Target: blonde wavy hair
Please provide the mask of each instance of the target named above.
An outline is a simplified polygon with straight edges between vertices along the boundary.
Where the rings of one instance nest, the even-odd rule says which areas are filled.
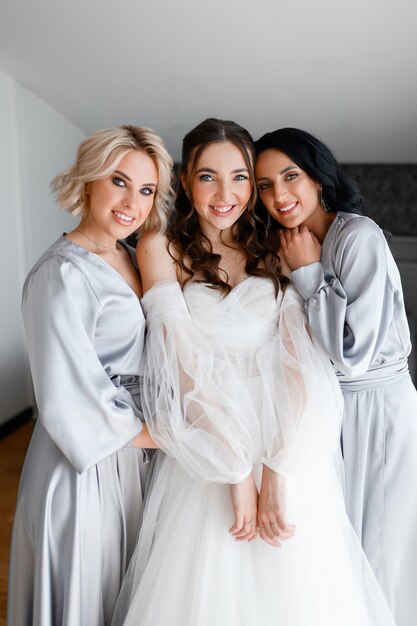
[[[56,175],[51,183],[52,190],[56,196],[59,206],[72,214],[84,217],[88,211],[86,189],[86,183],[109,176],[117,169],[120,162],[129,151],[134,150],[140,151],[150,156],[156,165],[158,174],[158,182],[153,207],[148,217],[141,226],[139,230],[157,230],[164,233],[172,209],[174,194],[172,184],[172,171],[173,161],[166,149],[163,141],[152,129],[139,127],[131,125],[122,126],[98,131],[83,141],[79,146],[74,164],[69,168]]]

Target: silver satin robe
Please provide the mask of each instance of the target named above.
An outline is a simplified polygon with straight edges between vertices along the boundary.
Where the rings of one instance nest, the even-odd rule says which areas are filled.
[[[142,450],[126,447],[141,430],[141,413],[139,405],[138,370],[144,343],[144,318],[138,298],[123,278],[98,256],[61,236],[41,258],[31,271],[24,285],[22,307],[29,357],[39,414],[21,477],[12,540],[9,587],[8,626],[104,626],[110,623],[121,584],[135,545],[142,509],[142,488],[147,468]]]
[[[346,500],[349,516],[396,618],[398,626],[411,626],[416,624],[417,605],[417,394],[408,372],[407,360],[411,347],[399,272],[380,228],[367,217],[339,212],[323,243],[321,262],[303,267],[291,273],[292,281],[304,299],[310,327],[333,362],[344,394],[345,403],[342,436],[346,481]]]

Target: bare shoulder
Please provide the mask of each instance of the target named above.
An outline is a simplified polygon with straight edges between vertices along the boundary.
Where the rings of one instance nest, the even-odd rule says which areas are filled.
[[[137,253],[148,253],[154,250],[158,250],[160,252],[167,249],[168,239],[166,235],[162,233],[152,230],[150,230],[143,233],[140,237],[137,244]]]
[[[149,289],[157,282],[165,280],[177,280],[175,262],[168,250],[169,241],[166,235],[155,231],[148,231],[141,236],[138,242],[136,252],[138,264],[142,280],[144,292]]]

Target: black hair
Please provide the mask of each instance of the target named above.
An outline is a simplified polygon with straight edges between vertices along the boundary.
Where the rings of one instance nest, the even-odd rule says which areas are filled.
[[[359,214],[362,198],[358,186],[354,180],[343,174],[335,157],[329,148],[321,141],[306,131],[294,128],[284,128],[265,134],[254,143],[257,156],[265,150],[276,149],[286,154],[297,165],[308,174],[310,178],[322,186],[322,197],[328,208],[333,212],[342,211]],[[258,208],[262,214],[263,207],[258,200]]]

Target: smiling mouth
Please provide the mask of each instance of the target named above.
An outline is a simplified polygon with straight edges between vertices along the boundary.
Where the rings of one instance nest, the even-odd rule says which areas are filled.
[[[277,209],[280,213],[284,214],[288,213],[294,209],[295,209],[298,204],[298,200],[280,208],[278,206]]]
[[[224,206],[209,205],[210,208],[216,215],[225,216],[229,215],[232,212],[236,205],[222,205]]]
[[[135,218],[131,216],[129,216],[121,212],[117,211],[112,211],[113,214],[118,220],[127,225],[131,225],[134,222]]]

